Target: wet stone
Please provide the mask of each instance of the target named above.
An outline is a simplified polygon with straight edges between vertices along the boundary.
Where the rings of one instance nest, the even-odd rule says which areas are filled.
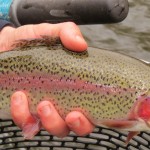
[[[139,148],[136,148],[132,146],[128,146],[130,147],[127,149],[132,150],[139,150]]]
[[[40,130],[40,134],[43,135],[48,135],[50,134],[46,131],[42,130],[41,132]]]
[[[86,143],[94,144],[98,141],[97,140],[89,138],[79,137],[77,138],[77,142],[81,142]]]
[[[85,144],[73,142],[65,142],[65,146],[75,148],[84,148],[85,146]]]
[[[30,150],[50,150],[50,147],[42,147],[44,148],[40,147],[37,147],[39,146],[28,149]]]
[[[148,145],[148,141],[147,141],[141,137],[139,136],[135,136],[134,139],[144,145]]]
[[[48,136],[36,136],[32,139],[30,140],[37,141],[41,141],[41,139],[44,141],[49,141],[50,139],[50,137]]]
[[[141,145],[140,146],[140,150],[150,150],[150,146],[146,146],[148,147]]]
[[[100,141],[100,144],[107,147],[115,149],[116,147],[116,145],[110,142],[106,141]]]
[[[96,145],[88,145],[88,149],[93,150],[107,150],[107,148],[105,147],[100,146]]]
[[[14,150],[27,150],[27,148],[18,148],[16,149],[11,149]]]
[[[91,133],[90,136],[91,138],[100,139],[105,139],[106,140],[107,139],[108,141],[109,137],[109,136],[102,134]]]
[[[35,146],[39,143],[38,142],[34,142],[30,141],[32,142],[20,142],[16,145],[18,145],[18,147],[24,147],[31,146]]]
[[[4,133],[0,134],[0,138],[4,138],[11,137],[15,134],[12,132],[8,132],[10,133]]]
[[[4,132],[9,131],[14,131],[19,130],[19,128],[15,126],[11,127],[5,127]]]
[[[115,144],[125,147],[126,146],[125,142],[122,141],[115,138],[111,138],[111,142],[112,140]]]
[[[61,147],[57,148],[57,147],[52,150],[74,150],[71,148],[61,148],[63,147],[59,148]]]
[[[55,142],[51,141],[53,142],[50,141],[48,142],[41,142],[41,145],[44,146],[61,146],[61,142]]]
[[[0,144],[4,141],[0,139]]]
[[[120,135],[118,133],[112,130],[102,129],[102,133],[104,133],[108,135],[108,134],[112,136],[118,137]]]
[[[59,138],[55,136],[54,135],[53,140],[60,141],[73,141],[73,137],[69,137]]]
[[[12,121],[9,121],[5,122],[7,121],[4,122],[0,120],[0,128],[4,126],[4,127],[12,125]]]
[[[118,150],[126,150],[126,148],[122,148],[120,146]]]
[[[142,136],[145,140],[150,140],[150,133],[143,133]]]
[[[9,148],[10,150],[10,148],[14,148],[15,146],[14,142],[13,144],[11,143],[9,144],[0,145],[0,150],[5,150]]]
[[[8,138],[4,141],[7,143],[14,142],[18,142],[23,141],[23,137],[16,137],[12,138]]]
[[[100,128],[95,128],[93,132],[99,132],[100,130]]]

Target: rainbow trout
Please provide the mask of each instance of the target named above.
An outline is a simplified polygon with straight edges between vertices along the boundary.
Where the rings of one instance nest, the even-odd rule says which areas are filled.
[[[70,51],[63,47],[59,40],[45,36],[42,36],[42,38],[38,39],[21,40],[16,43],[17,48],[11,51],[0,53],[0,119],[11,119],[10,111],[10,96],[16,91],[21,90],[26,92],[29,100],[30,100],[30,107],[32,114],[36,114],[36,107],[40,100],[49,98],[51,102],[52,102],[62,118],[64,118],[70,111],[77,110],[82,112],[94,125],[117,129],[123,129],[129,131],[128,141],[135,134],[140,131],[145,131],[150,130],[150,66],[136,59],[117,53],[105,50],[89,47],[87,51],[79,53]]]

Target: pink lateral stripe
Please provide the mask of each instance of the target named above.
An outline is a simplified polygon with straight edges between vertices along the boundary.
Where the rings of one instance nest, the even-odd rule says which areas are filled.
[[[4,87],[2,88],[8,87],[6,88],[13,87],[19,89],[25,88],[29,89],[34,87],[42,89],[47,91],[48,90],[50,91],[55,89],[60,90],[64,89],[77,90],[89,92],[94,92],[94,93],[98,92],[102,92],[104,94],[116,94],[121,93],[119,94],[131,93],[135,92],[135,89],[131,88],[126,89],[126,88],[115,87],[106,85],[97,84],[86,81],[81,80],[77,79],[72,79],[61,77],[56,76],[52,75],[50,77],[46,76],[47,77],[35,76],[16,76],[12,75],[12,76],[5,75],[1,75],[0,80],[0,87]]]

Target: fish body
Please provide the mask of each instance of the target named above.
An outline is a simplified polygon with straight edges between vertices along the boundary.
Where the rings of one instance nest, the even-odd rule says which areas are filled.
[[[28,97],[32,114],[36,114],[36,107],[39,102],[46,99],[52,102],[62,118],[65,118],[68,113],[74,110],[80,111],[95,125],[118,129],[124,129],[130,131],[141,131],[150,130],[150,106],[150,81],[150,66],[138,60],[131,57],[110,51],[89,47],[87,51],[79,53],[69,51],[62,46],[58,41],[49,39],[48,43],[46,38],[43,39],[27,40],[20,41],[19,47],[11,51],[0,53],[0,119],[10,119],[11,117],[9,112],[10,108],[10,96],[16,91],[20,90],[25,92]]]

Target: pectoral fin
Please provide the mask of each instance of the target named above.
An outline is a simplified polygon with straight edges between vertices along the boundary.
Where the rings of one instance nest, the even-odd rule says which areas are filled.
[[[31,139],[39,132],[41,128],[41,124],[40,119],[35,116],[34,115],[34,120],[32,119],[27,121],[27,122],[24,126],[23,124],[22,131],[23,137],[26,139]]]
[[[120,129],[124,129],[133,127],[137,122],[135,121],[121,120],[118,120],[114,121],[102,121],[102,123],[101,124],[107,127],[111,128]]]
[[[126,144],[127,146],[128,144],[132,138],[140,133],[139,131],[133,131],[129,132],[129,133],[127,137]]]

